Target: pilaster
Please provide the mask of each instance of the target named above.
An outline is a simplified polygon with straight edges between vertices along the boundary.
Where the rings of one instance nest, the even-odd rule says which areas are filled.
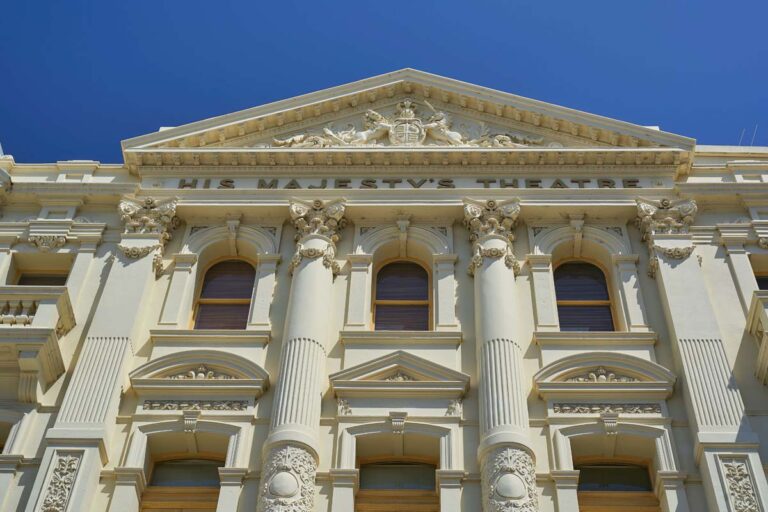
[[[734,498],[734,491],[720,475],[722,452],[737,449],[748,454],[743,460],[753,478],[755,493],[766,488],[766,482],[757,451],[757,438],[745,416],[742,398],[727,359],[714,308],[704,282],[705,278],[696,257],[691,257],[696,249],[687,228],[693,223],[697,208],[695,201],[685,199],[672,201],[665,199],[659,201],[638,200],[638,224],[651,256],[651,272],[656,278],[662,299],[665,303],[670,334],[684,377],[682,383],[697,455],[710,510],[715,511],[728,510],[726,503]],[[765,510],[762,505],[756,508],[742,510]]]
[[[155,278],[155,259],[171,235],[171,231],[178,223],[175,214],[175,201],[147,198],[141,201],[124,198],[119,208],[125,229],[110,268],[103,291],[64,398],[55,425],[46,434],[47,448],[27,508],[28,512],[52,509],[46,504],[52,500],[64,504],[60,510],[78,510],[86,510],[96,488],[101,468],[107,460],[112,418],[117,414],[121,388],[134,347],[146,302],[145,297]],[[71,481],[64,492],[57,483],[62,470]]]
[[[753,292],[758,289],[757,282],[754,274],[754,270],[749,259],[749,254],[745,247],[749,237],[749,232],[751,228],[749,224],[721,224],[716,226],[720,235],[720,242],[725,247],[729,269],[736,285],[741,305],[746,316],[750,307]]]
[[[263,447],[264,460],[258,506],[258,512],[277,512],[288,509],[298,512],[310,512],[314,506],[315,481],[318,459],[318,432],[321,408],[322,378],[329,343],[328,308],[334,276],[339,270],[336,260],[336,243],[345,224],[345,206],[343,200],[306,202],[295,200],[290,203],[290,215],[297,230],[296,251],[290,263],[290,270],[293,276],[286,316],[278,379],[275,391],[270,433]]]
[[[520,210],[518,201],[499,201],[491,200],[484,202],[465,200],[464,212],[465,224],[469,230],[474,254],[469,271],[474,277],[476,338],[479,350],[480,445],[478,455],[481,465],[482,502],[484,511],[489,512],[511,508],[529,511],[538,510],[532,447],[528,435],[527,385],[523,377],[522,353],[519,341],[515,339],[515,302],[514,297],[515,277],[520,267],[512,252],[514,229]]]

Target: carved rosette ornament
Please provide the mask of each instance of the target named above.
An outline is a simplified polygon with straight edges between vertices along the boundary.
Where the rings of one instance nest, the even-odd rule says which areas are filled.
[[[514,231],[520,211],[519,200],[508,200],[504,201],[490,200],[484,202],[467,199],[464,205],[464,225],[468,228],[470,240],[473,244],[473,256],[467,272],[472,276],[481,267],[485,258],[503,258],[506,266],[514,271],[516,277],[520,271],[520,264],[512,253],[512,243],[514,239]],[[489,248],[481,246],[483,242],[491,238],[505,241],[505,248],[493,247]]]
[[[535,469],[532,457],[529,453],[521,449],[510,447],[503,447],[495,450],[485,457],[482,465],[483,501],[485,505],[484,510],[488,512],[537,512],[538,504],[535,477]]]
[[[343,199],[328,201],[315,200],[310,202],[295,199],[290,202],[290,214],[297,232],[295,239],[297,243],[297,249],[289,265],[289,271],[292,275],[295,268],[299,266],[303,258],[313,259],[322,257],[323,265],[332,270],[333,274],[337,275],[340,269],[335,259],[336,251],[336,244],[340,239],[340,230],[344,228],[347,222],[344,216],[345,212],[345,204]],[[326,249],[322,249],[306,247],[302,240],[310,236],[321,236],[329,240]]]
[[[262,473],[260,495],[257,512],[309,512],[314,510],[315,476],[317,468],[316,460],[307,450],[291,445],[287,445],[271,449]]]
[[[721,461],[728,491],[728,495],[734,512],[761,512],[752,478],[746,460],[734,458],[727,459],[723,458]]]
[[[77,473],[81,460],[81,454],[71,454],[63,455],[57,454],[54,464],[53,472],[40,508],[41,512],[65,512],[70,498],[75,481]]]

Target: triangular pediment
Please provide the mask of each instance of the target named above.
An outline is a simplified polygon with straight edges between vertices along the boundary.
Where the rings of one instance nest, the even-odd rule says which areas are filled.
[[[468,390],[470,377],[465,374],[404,351],[396,351],[330,375],[330,380],[337,397],[354,396],[404,396],[425,395],[459,398]]]
[[[696,144],[694,140],[647,127],[590,114],[410,69],[399,71],[237,112],[122,141],[127,163],[129,154],[163,150],[236,150],[269,151],[355,149],[364,148],[383,149],[390,148],[480,149],[643,148],[673,148],[689,150]]]

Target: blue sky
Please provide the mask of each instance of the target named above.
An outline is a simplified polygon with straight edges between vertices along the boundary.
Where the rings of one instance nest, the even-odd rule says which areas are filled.
[[[742,130],[746,128],[745,144],[749,144],[755,125],[759,125],[754,144],[768,146],[768,1],[533,1],[452,1],[370,2],[281,0],[273,2],[220,0],[47,1],[3,2],[0,12],[0,144],[20,162],[52,162],[71,158],[121,162],[120,140],[154,131],[160,126],[178,125],[406,67],[415,68],[549,102],[644,125],[659,124],[665,130],[696,138],[701,144],[737,144]]]

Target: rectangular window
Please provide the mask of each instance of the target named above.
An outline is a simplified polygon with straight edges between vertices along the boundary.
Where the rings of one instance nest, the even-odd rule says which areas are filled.
[[[768,275],[758,275],[760,276],[756,276],[758,287],[759,290],[768,290]]]
[[[20,275],[19,279],[17,284],[23,286],[65,286],[68,276],[65,274],[37,274],[25,273]]]

